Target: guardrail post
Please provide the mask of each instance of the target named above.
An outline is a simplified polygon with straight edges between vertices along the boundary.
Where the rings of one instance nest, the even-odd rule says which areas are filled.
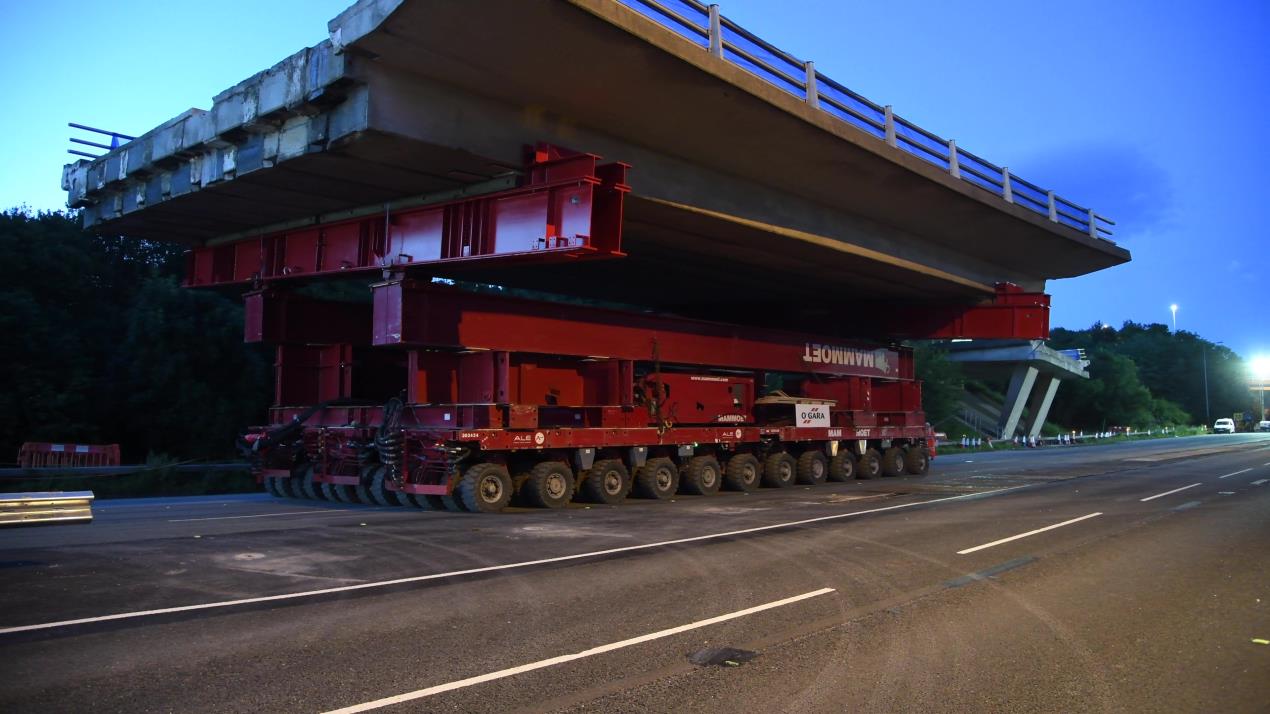
[[[897,147],[897,142],[894,118],[893,110],[891,105],[885,105],[884,111],[885,142],[892,147]]]
[[[961,179],[961,175],[956,145],[954,139],[948,139],[949,171],[952,177]]]
[[[1052,190],[1047,192],[1047,196],[1049,220],[1054,222],[1058,222],[1057,208],[1055,194]]]
[[[1010,173],[1007,167],[1002,167],[1002,174],[1003,197],[1006,202],[1010,203],[1014,203]]]
[[[723,43],[719,4],[710,4],[708,8],[709,53],[713,56],[723,58]]]
[[[1095,239],[1099,238],[1095,214],[1092,208],[1087,211],[1088,218],[1089,232],[1090,237]]]
[[[806,100],[808,104],[815,108],[819,107],[818,87],[817,82],[815,66],[813,61],[807,61],[804,63],[805,75],[805,80]]]

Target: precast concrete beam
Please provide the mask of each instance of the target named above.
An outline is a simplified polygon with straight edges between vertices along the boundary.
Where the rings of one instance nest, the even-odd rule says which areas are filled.
[[[664,265],[668,255],[685,279],[717,294],[716,276],[736,280],[740,293],[775,282],[796,288],[842,282],[850,298],[981,299],[992,283],[1005,280],[1039,291],[1047,279],[1081,274],[1129,260],[1127,251],[1035,214],[884,142],[710,53],[614,0],[483,0],[361,0],[329,23],[330,40],[307,49],[217,95],[209,110],[189,110],[101,158],[68,165],[63,180],[70,205],[82,208],[86,225],[129,235],[198,244],[295,220],[481,184],[523,165],[524,146],[544,141],[633,164],[627,248],[650,265]],[[587,268],[558,275],[560,285],[605,283],[604,270]],[[813,267],[763,274],[766,265],[794,254],[810,256]],[[764,238],[732,241],[741,232]],[[699,294],[682,298],[699,306]]]

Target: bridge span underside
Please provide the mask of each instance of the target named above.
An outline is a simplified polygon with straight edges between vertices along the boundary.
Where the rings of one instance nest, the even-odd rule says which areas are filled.
[[[622,235],[625,257],[518,269],[463,265],[431,272],[507,284],[568,285],[566,292],[607,297],[669,309],[744,305],[753,293],[774,311],[807,305],[809,296],[846,300],[974,301],[990,296],[994,282],[1009,281],[1039,291],[1048,279],[1079,275],[1125,262],[1129,252],[1013,203],[889,145],[697,46],[614,0],[490,0],[477,4],[447,0],[362,0],[329,23],[331,38],[216,96],[210,111],[190,110],[100,159],[69,165],[63,175],[71,206],[82,207],[86,225],[103,230],[200,246],[258,233],[306,218],[412,197],[482,191],[486,186],[515,181],[527,147],[541,141],[631,164]]]

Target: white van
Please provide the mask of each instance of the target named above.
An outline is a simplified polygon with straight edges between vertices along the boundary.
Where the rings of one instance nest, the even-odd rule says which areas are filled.
[[[1233,419],[1229,418],[1221,418],[1215,421],[1213,428],[1213,433],[1235,433],[1235,425]]]

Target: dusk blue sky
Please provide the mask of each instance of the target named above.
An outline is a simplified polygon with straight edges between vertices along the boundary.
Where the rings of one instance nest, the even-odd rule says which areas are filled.
[[[722,13],[799,58],[813,59],[821,72],[916,123],[1021,176],[1117,221],[1115,240],[1134,253],[1130,265],[1052,284],[1054,326],[1081,328],[1099,321],[1169,322],[1169,304],[1177,303],[1178,327],[1224,343],[1245,357],[1270,352],[1270,322],[1266,286],[1270,276],[1270,135],[1270,1],[1199,2],[1074,0],[1062,3],[972,2],[865,3],[822,0],[725,0]],[[66,197],[58,186],[71,120],[137,135],[190,107],[209,107],[212,95],[325,36],[325,22],[349,4],[349,0],[80,3],[56,1],[8,4],[6,41],[0,48],[9,101],[0,121],[0,207],[62,208]]]

